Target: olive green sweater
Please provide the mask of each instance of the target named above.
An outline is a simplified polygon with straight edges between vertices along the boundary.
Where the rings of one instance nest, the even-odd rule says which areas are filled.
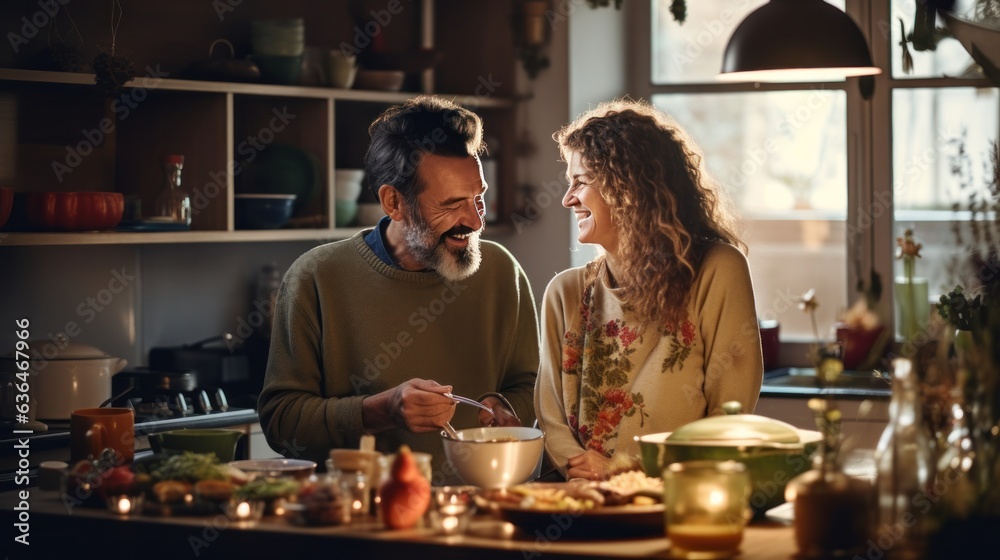
[[[447,282],[434,272],[410,272],[388,266],[365,244],[365,231],[345,240],[314,248],[295,261],[284,277],[277,300],[267,369],[258,408],[261,424],[270,447],[288,457],[308,458],[323,465],[331,448],[356,448],[365,430],[362,423],[362,399],[385,390],[417,377],[452,386],[455,394],[476,398],[487,392],[500,392],[509,400],[524,425],[531,425],[535,418],[532,399],[538,361],[537,317],[529,282],[516,260],[499,244],[482,241],[482,266],[473,276],[455,283]],[[375,434],[377,450],[394,454],[402,443],[433,456],[434,484],[457,482],[445,458],[439,432],[419,434],[396,428]],[[451,424],[457,429],[479,426],[477,408],[459,405]]]

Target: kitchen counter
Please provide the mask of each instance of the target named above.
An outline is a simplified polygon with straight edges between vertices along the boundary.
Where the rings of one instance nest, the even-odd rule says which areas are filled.
[[[18,467],[18,453],[20,441],[26,440],[29,451],[29,475],[33,485],[38,465],[45,460],[68,461],[70,441],[69,421],[50,424],[48,431],[26,434],[13,432],[13,423],[8,422],[0,427],[0,493],[14,488],[15,473]],[[173,417],[137,422],[135,426],[136,442],[136,453],[140,454],[147,449],[146,436],[174,429],[189,428],[218,428],[245,427],[256,423],[259,419],[256,411],[252,409],[231,408],[227,410],[184,417]]]
[[[556,523],[534,531],[510,530],[510,526],[485,515],[476,516],[467,535],[446,537],[434,535],[429,529],[387,531],[374,519],[345,526],[322,528],[298,527],[280,519],[267,517],[250,527],[241,526],[222,515],[203,517],[154,517],[146,515],[120,518],[106,511],[78,508],[68,511],[56,493],[31,489],[29,499],[29,548],[13,542],[14,508],[19,500],[12,491],[0,495],[0,514],[6,527],[4,547],[10,550],[12,558],[28,557],[37,558],[82,558],[89,551],[104,558],[180,559],[185,558],[335,557],[342,558],[474,558],[478,560],[552,558],[669,558],[669,540],[662,536],[642,538],[569,540],[561,537],[562,531]],[[780,521],[761,521],[750,524],[745,533],[741,558],[748,560],[786,559],[792,557],[796,550],[791,525]]]
[[[891,395],[890,381],[877,375],[874,371],[859,371],[845,370],[831,386],[820,387],[813,368],[802,368],[788,367],[765,372],[761,390],[761,396],[776,397],[810,397],[830,394],[838,399],[888,399]]]

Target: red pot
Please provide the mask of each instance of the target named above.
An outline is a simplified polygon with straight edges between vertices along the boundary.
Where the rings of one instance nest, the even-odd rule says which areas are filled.
[[[856,369],[864,365],[868,357],[881,352],[881,348],[874,348],[879,341],[885,327],[880,325],[870,330],[850,327],[842,323],[836,323],[835,328],[837,342],[841,347],[844,368],[848,370]]]
[[[34,228],[51,231],[96,231],[112,229],[121,221],[124,210],[124,198],[122,193],[108,192],[35,192],[26,194],[26,214],[29,225]]]

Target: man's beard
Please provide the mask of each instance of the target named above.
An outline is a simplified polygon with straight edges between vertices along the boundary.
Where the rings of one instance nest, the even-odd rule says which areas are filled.
[[[440,235],[433,231],[418,210],[409,213],[409,218],[404,220],[403,225],[404,238],[409,251],[415,259],[425,267],[434,270],[445,279],[453,282],[466,279],[478,270],[482,259],[480,245],[481,230],[475,230],[462,226],[458,226]],[[459,235],[469,233],[468,244],[464,248],[454,251],[448,248],[445,241],[446,235]]]

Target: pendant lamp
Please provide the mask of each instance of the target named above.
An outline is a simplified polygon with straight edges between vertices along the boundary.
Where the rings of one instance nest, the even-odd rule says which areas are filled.
[[[881,70],[873,65],[866,40],[857,25],[846,13],[822,0],[771,0],[766,4],[750,13],[734,31],[725,50],[721,73],[717,78],[722,81],[789,82],[833,81],[849,77],[879,74]]]

